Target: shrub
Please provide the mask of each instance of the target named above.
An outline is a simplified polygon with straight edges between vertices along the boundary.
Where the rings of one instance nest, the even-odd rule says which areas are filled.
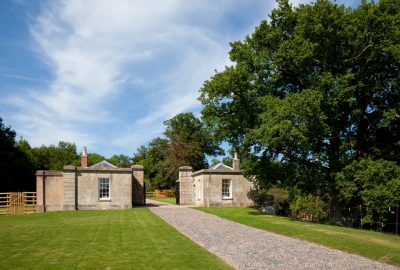
[[[268,206],[274,206],[276,215],[280,215],[287,216],[289,211],[288,196],[289,192],[285,189],[276,187],[274,187],[267,190],[267,189],[252,190],[248,193],[248,197],[254,202],[256,208],[260,209],[261,207]]]
[[[337,186],[339,187],[339,198],[345,203],[349,205],[355,204],[355,202],[359,202],[366,207],[366,212],[363,218],[363,223],[370,223],[381,224],[384,226],[390,213],[390,208],[396,205],[400,200],[400,167],[394,162],[380,159],[378,160],[373,160],[370,158],[364,158],[348,165],[342,172],[337,174],[336,179]]]
[[[323,221],[327,219],[329,215],[328,210],[329,209],[328,204],[322,197],[309,194],[310,195],[303,195],[297,194],[294,198],[290,205],[290,209],[291,209],[296,218],[301,218],[307,221]]]

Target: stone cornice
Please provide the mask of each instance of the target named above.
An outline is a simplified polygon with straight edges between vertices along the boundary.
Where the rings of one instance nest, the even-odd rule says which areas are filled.
[[[35,175],[38,176],[62,176],[63,174],[63,172],[61,171],[43,170],[38,170],[40,171],[36,171]]]
[[[216,170],[208,169],[204,169],[192,173],[192,177],[200,175],[242,175],[242,171],[238,170]]]
[[[130,167],[132,168],[114,168],[108,167],[100,168],[102,167],[96,168],[85,167],[65,166],[63,168],[63,172],[71,172],[90,173],[131,173],[135,171],[144,171],[144,170],[143,166],[139,165],[134,165]]]

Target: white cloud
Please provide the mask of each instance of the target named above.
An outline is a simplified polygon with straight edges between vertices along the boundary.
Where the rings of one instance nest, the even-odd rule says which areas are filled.
[[[144,1],[121,0],[117,1],[101,0],[77,0],[75,1],[50,1],[43,5],[40,13],[34,20],[30,28],[38,55],[48,67],[53,79],[46,87],[29,90],[30,95],[15,95],[1,100],[20,108],[13,117],[18,124],[18,131],[34,145],[56,143],[60,140],[76,142],[80,146],[84,144],[99,150],[102,144],[113,144],[121,149],[128,144],[131,152],[140,144],[147,142],[162,131],[162,121],[180,112],[200,107],[197,100],[199,88],[204,80],[209,78],[215,68],[222,69],[225,64],[229,63],[227,54],[229,38],[243,38],[244,33],[222,33],[215,29],[219,26],[227,13],[234,11],[244,4],[237,1],[194,1],[172,0]],[[115,110],[123,110],[112,103],[117,100],[132,95],[130,102],[137,110],[126,107],[130,118],[118,119],[115,115]],[[254,5],[266,8],[267,4],[260,0],[254,0]],[[105,124],[107,133],[101,133],[95,128]],[[255,25],[249,25],[250,32]]]

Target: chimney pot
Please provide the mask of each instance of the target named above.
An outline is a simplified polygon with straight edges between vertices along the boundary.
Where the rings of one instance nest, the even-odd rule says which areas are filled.
[[[234,157],[232,161],[232,168],[235,170],[240,170],[240,159],[238,159],[238,155],[236,151],[234,154]]]
[[[85,145],[83,148],[81,159],[81,167],[85,167],[84,168],[88,167],[88,162],[87,149]]]

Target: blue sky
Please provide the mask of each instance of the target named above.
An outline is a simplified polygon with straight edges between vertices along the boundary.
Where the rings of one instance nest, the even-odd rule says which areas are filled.
[[[0,115],[7,126],[11,125],[18,135],[24,137],[33,146],[56,144],[61,140],[76,143],[79,151],[85,144],[90,152],[96,152],[108,157],[114,154],[132,155],[137,148],[157,136],[161,136],[164,129],[163,121],[179,113],[191,111],[198,115],[202,106],[197,100],[199,90],[205,80],[209,79],[215,70],[221,70],[230,63],[228,58],[229,42],[241,40],[255,28],[276,5],[273,1],[255,0],[161,0],[157,1],[123,0],[116,1],[102,0],[44,1],[16,0],[12,1],[4,0],[0,2]]]

